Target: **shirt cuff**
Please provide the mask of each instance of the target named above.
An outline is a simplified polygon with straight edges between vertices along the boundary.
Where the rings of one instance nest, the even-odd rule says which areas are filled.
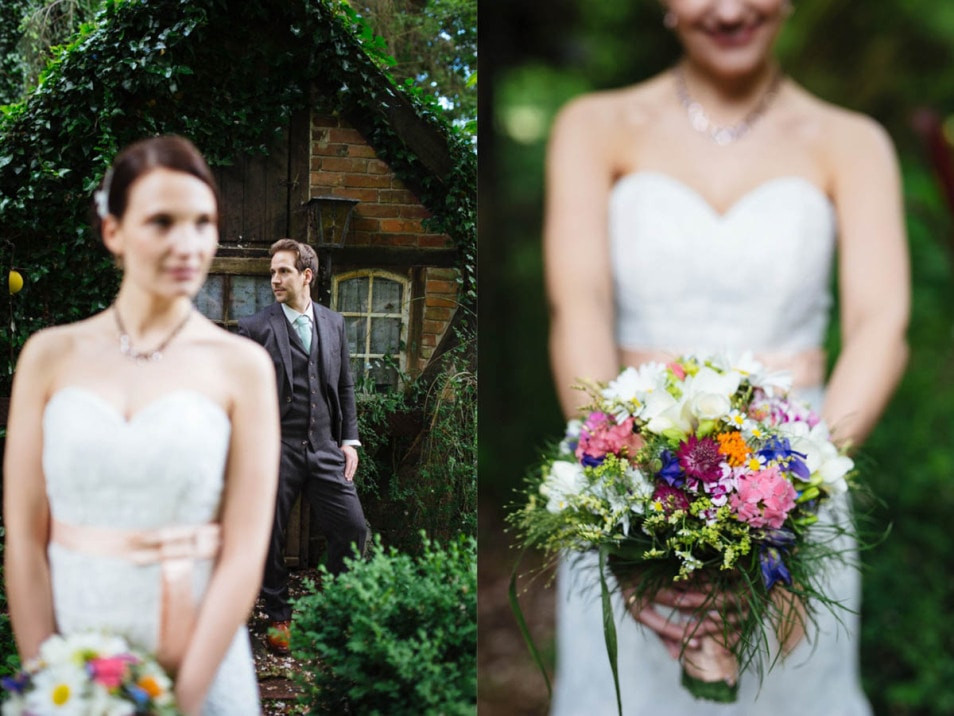
[[[341,444],[343,447],[348,445],[357,447],[362,445],[361,444],[360,440],[351,439],[347,440],[343,440]]]

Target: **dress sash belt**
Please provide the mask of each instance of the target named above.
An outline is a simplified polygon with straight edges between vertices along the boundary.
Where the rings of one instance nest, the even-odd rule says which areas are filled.
[[[69,550],[91,555],[124,559],[136,565],[160,564],[161,573],[161,615],[156,659],[165,669],[174,672],[180,664],[195,626],[197,607],[193,595],[193,570],[195,559],[213,559],[218,553],[221,541],[221,527],[215,523],[196,525],[177,525],[148,530],[129,530],[70,524],[54,519],[51,525],[51,540]]]

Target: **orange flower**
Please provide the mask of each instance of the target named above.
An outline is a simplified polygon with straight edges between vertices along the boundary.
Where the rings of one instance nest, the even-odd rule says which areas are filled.
[[[750,453],[749,448],[739,432],[728,432],[719,434],[716,436],[720,446],[718,451],[722,454],[725,455],[729,464],[734,467],[738,467],[744,465]]]
[[[163,694],[163,689],[154,677],[146,675],[140,678],[137,685],[147,693],[152,700]]]

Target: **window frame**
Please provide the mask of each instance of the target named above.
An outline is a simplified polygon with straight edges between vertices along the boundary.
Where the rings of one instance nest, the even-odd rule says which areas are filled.
[[[385,354],[371,353],[371,318],[400,318],[400,326],[399,344],[396,349],[398,368],[398,372],[396,389],[400,389],[402,382],[402,374],[407,373],[408,357],[408,333],[410,325],[410,307],[412,282],[408,277],[394,272],[375,268],[362,268],[331,275],[331,308],[346,318],[362,317],[366,320],[365,341],[364,351],[348,356],[352,359],[363,356],[366,375],[373,359],[384,358]],[[367,313],[340,310],[338,306],[339,300],[339,287],[344,282],[361,278],[368,278]],[[402,288],[400,312],[372,312],[375,277],[399,283]]]

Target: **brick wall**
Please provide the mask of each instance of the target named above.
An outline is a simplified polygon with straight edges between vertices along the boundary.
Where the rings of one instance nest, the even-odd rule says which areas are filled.
[[[425,272],[424,283],[425,287],[423,320],[421,336],[421,369],[423,369],[439,342],[457,306],[458,288],[457,280],[458,274],[457,269],[441,268],[428,268]]]
[[[446,235],[429,232],[423,227],[423,220],[431,214],[378,156],[360,133],[341,118],[313,113],[311,123],[310,196],[331,195],[359,200],[352,218],[352,233],[349,239],[349,245],[403,247],[424,249],[453,248],[453,243]],[[458,273],[455,269],[428,267],[423,272],[423,306],[418,371],[425,367],[446,329],[457,306]]]
[[[349,240],[351,244],[426,248],[450,248],[453,244],[446,235],[433,233],[424,229],[422,221],[431,214],[393,173],[387,164],[379,159],[360,133],[337,117],[313,114],[311,128],[310,182],[311,196],[324,195],[339,196],[359,200],[352,219],[353,233]]]

